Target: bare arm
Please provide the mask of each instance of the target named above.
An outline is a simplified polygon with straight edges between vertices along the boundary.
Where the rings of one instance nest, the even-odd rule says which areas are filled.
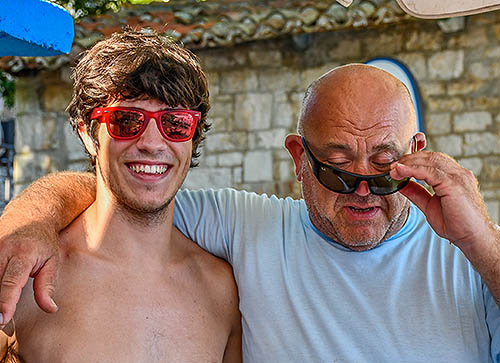
[[[0,273],[3,277],[0,286],[0,328],[6,325],[12,317],[22,289],[30,276],[35,278],[34,283],[35,298],[39,306],[47,312],[54,312],[58,309],[51,297],[53,293],[58,259],[58,233],[92,203],[95,198],[95,177],[88,173],[64,172],[47,176],[38,180],[31,185],[22,193],[8,204],[0,218]]]
[[[237,303],[233,313],[233,323],[224,354],[223,363],[242,363],[242,336],[241,319],[241,315],[237,307],[238,305]],[[238,297],[236,292],[235,297],[236,301],[238,301]]]

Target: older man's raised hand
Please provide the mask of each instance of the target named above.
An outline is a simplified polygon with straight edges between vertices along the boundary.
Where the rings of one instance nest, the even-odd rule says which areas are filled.
[[[452,158],[442,153],[426,151],[422,151],[404,156],[392,166],[391,177],[398,179],[412,177],[424,181],[433,188],[434,194],[413,180],[401,192],[417,206],[425,215],[428,222],[437,234],[447,239],[462,250],[465,255],[486,282],[497,302],[500,302],[500,262],[496,256],[500,256],[500,231],[489,217],[479,190],[478,182],[473,173],[469,170],[462,167]]]

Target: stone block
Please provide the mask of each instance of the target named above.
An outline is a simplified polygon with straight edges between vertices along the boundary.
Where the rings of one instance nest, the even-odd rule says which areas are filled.
[[[232,127],[228,127],[228,123],[229,124],[233,125],[227,120],[229,119],[232,120],[234,119],[232,117],[228,117],[228,119],[224,118],[225,117],[216,117],[212,118],[207,118],[207,122],[211,125],[211,129],[209,130],[213,130],[216,132],[221,132],[230,131]]]
[[[339,60],[343,62],[347,59],[359,59],[362,57],[361,42],[359,39],[340,39],[334,47],[328,51],[328,57],[333,60]]]
[[[217,155],[209,155],[207,154],[204,158],[202,153],[203,160],[200,161],[200,166],[203,167],[214,167],[218,166]]]
[[[362,42],[362,49],[364,49],[364,56],[367,57],[384,56],[388,54],[393,54],[400,53],[403,49],[404,40],[402,33],[392,32],[383,33],[377,32],[376,36],[364,38]]]
[[[45,111],[54,112],[59,112],[64,111],[71,99],[72,95],[72,89],[70,85],[66,85],[63,83],[58,84],[50,84],[46,86],[42,93],[42,106]]]
[[[37,154],[31,153],[16,154],[14,162],[14,181],[21,184],[30,183],[36,179],[53,172],[63,169],[61,162],[58,157],[51,153],[38,152]]]
[[[469,66],[469,72],[472,77],[476,79],[483,80],[488,80],[495,76],[494,71],[491,65],[483,63],[484,62],[475,62]]]
[[[290,161],[292,160],[290,154],[289,154],[287,149],[284,146],[284,141],[282,146],[283,147],[275,150],[273,150],[273,156],[275,160],[285,160]]]
[[[86,153],[82,142],[77,134],[73,130],[69,123],[66,123],[63,127],[64,139],[64,143],[66,147],[65,153],[67,159],[70,163],[74,161],[84,160],[88,158]]]
[[[468,110],[489,110],[492,108],[496,108],[500,107],[500,97],[482,96],[480,97],[475,97],[467,99],[467,105],[466,105]]]
[[[481,158],[462,158],[457,160],[461,166],[472,171],[476,177],[480,177],[479,176],[483,167],[483,162]]]
[[[446,89],[444,84],[440,82],[432,81],[428,81],[430,82],[419,82],[420,91],[421,91],[423,97],[426,98],[433,96],[440,96],[445,94],[446,93]]]
[[[485,27],[472,27],[468,26],[466,30],[458,33],[454,36],[450,37],[447,43],[447,48],[475,48],[475,50],[480,47],[488,44],[488,36]]]
[[[460,114],[455,115],[453,122],[455,132],[472,131],[482,131],[486,129],[493,122],[491,113],[482,111],[484,112],[468,112]]]
[[[248,93],[236,96],[235,105],[234,128],[237,130],[258,130],[267,129],[271,126],[272,108],[272,96],[264,93]]]
[[[459,97],[430,97],[425,99],[427,104],[429,112],[459,112],[465,110],[465,105],[463,100]]]
[[[289,68],[283,68],[278,71],[276,70],[263,70],[258,73],[259,89],[263,91],[270,91],[275,92],[292,91],[297,90],[299,86],[299,74],[296,70]]]
[[[249,149],[268,149],[283,148],[285,137],[288,133],[288,130],[283,128],[276,128],[276,129],[254,132],[249,134]]]
[[[68,163],[66,167],[67,170],[82,172],[88,171],[89,169],[90,163],[87,159],[87,161],[82,161],[76,161]]]
[[[222,98],[223,97],[215,97],[211,104],[211,108],[208,115],[209,117],[218,118],[227,118],[231,119],[234,117],[233,98],[232,94],[231,96]]]
[[[282,92],[274,94],[273,105],[273,110],[272,119],[271,123],[273,127],[283,127],[288,129],[293,128],[296,122],[298,115],[298,110],[299,106],[297,101],[293,93],[289,98],[285,92]]]
[[[233,182],[232,181],[231,168],[203,168],[195,168],[190,170],[184,182],[182,187],[190,189],[211,188],[219,188],[232,186]]]
[[[43,133],[37,136],[41,139],[41,150],[57,150],[61,149],[63,142],[63,136],[61,131],[60,133],[61,128],[68,122],[66,117],[61,117],[53,112],[45,112],[42,117],[42,127]]]
[[[230,71],[222,73],[220,82],[222,94],[233,93],[238,93],[252,91],[256,91],[258,86],[258,82],[257,73],[254,71],[249,71],[240,70],[236,71]]]
[[[452,135],[448,136],[440,136],[432,137],[431,142],[433,151],[437,151],[442,152],[449,155],[453,157],[461,156],[463,152],[463,146],[462,137],[458,135]]]
[[[243,181],[243,175],[242,177],[243,172],[243,168],[241,167],[234,167],[232,170],[233,182],[233,186],[235,186],[242,183]]]
[[[437,135],[449,133],[451,130],[451,114],[446,112],[441,113],[432,113],[427,116],[426,128],[428,135]]]
[[[417,30],[412,32],[406,36],[405,47],[408,50],[413,51],[432,50],[436,51],[441,49],[441,45],[443,38],[442,32],[437,31],[433,32]]]
[[[39,93],[40,83],[39,79],[31,77],[19,77],[15,79],[15,103],[16,107],[17,117],[27,114],[38,114],[40,111],[40,100]]]
[[[464,135],[464,155],[468,156],[477,155],[481,155],[500,154],[500,144],[497,135],[489,132],[483,132],[481,133],[468,133]]]
[[[484,160],[483,176],[484,178],[483,179],[487,181],[496,183],[500,183],[500,155],[496,155],[487,157]]]
[[[218,71],[222,69],[227,70],[233,69],[238,67],[245,66],[248,62],[247,56],[246,52],[229,52],[225,49],[212,49],[208,50],[201,50],[196,53],[199,57],[202,65],[202,68],[206,71]]]
[[[428,62],[428,66],[429,76],[436,79],[447,80],[455,79],[461,76],[464,70],[464,54],[463,50],[451,51],[453,50],[446,50],[441,52],[436,53],[429,58]]]
[[[229,152],[227,153],[218,154],[217,157],[217,165],[222,166],[237,166],[237,165],[241,166],[243,162],[243,153],[239,152]]]
[[[488,213],[492,221],[498,224],[500,224],[500,202],[496,200],[489,200],[484,202]]]
[[[272,155],[271,151],[253,151],[246,153],[243,163],[243,174],[245,183],[259,182],[270,181],[273,179],[273,166]]]
[[[486,57],[489,58],[500,58],[500,46],[496,46],[486,49],[485,54]]]
[[[279,180],[282,181],[289,181],[294,180],[295,176],[293,163],[289,161],[281,161],[278,163],[279,167]]]
[[[44,140],[42,136],[44,134],[43,123],[43,116],[41,112],[37,113],[27,114],[25,113],[17,115],[15,123],[15,146],[17,152],[26,153],[37,150],[42,150],[42,145],[44,144]]]
[[[243,151],[248,147],[248,138],[246,132],[232,132],[230,133],[218,133],[208,134],[204,144],[208,153],[214,152]]]
[[[263,50],[259,49],[255,49],[248,52],[249,61],[252,66],[260,67],[264,66],[265,67],[281,67],[282,63],[282,55],[280,51],[276,50],[263,49]]]
[[[306,69],[301,72],[301,84],[300,88],[304,91],[308,88],[311,83],[326,73],[334,68],[340,64],[334,63],[328,63],[318,67],[310,68]]]
[[[427,66],[425,56],[419,53],[408,53],[406,54],[400,54],[397,58],[403,62],[408,68],[414,77],[418,80],[427,79]]]
[[[462,95],[470,95],[474,93],[479,92],[485,85],[485,81],[478,81],[466,80],[468,81],[450,82],[447,85],[447,94],[451,96]]]

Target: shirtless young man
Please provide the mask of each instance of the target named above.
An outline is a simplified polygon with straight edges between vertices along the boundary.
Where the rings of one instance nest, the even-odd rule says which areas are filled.
[[[58,288],[54,298],[59,308],[57,313],[49,316],[38,309],[30,285],[24,289],[14,318],[19,354],[25,362],[241,362],[241,332],[237,291],[229,265],[204,251],[181,234],[172,224],[175,194],[185,178],[207,126],[206,115],[209,108],[207,81],[196,57],[191,53],[156,34],[129,30],[100,42],[82,58],[74,72],[74,95],[68,109],[73,127],[77,130],[96,168],[97,180],[97,198],[95,203],[62,232]],[[14,330],[10,323],[4,330],[10,336]]]

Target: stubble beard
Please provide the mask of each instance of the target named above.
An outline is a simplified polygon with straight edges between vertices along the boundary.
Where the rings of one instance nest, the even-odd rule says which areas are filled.
[[[165,221],[169,206],[175,197],[175,194],[168,196],[166,201],[160,205],[154,205],[142,204],[126,195],[115,179],[109,178],[109,175],[103,174],[99,162],[97,164],[105,185],[112,193],[117,203],[116,207],[120,214],[131,223],[143,226],[157,226]],[[184,175],[174,190],[176,191],[179,189],[187,175],[187,171],[185,171]],[[146,186],[146,189],[151,190],[153,187]]]
[[[371,249],[377,246],[399,231],[404,225],[408,217],[410,205],[409,201],[403,196],[391,196],[387,197],[383,212],[386,219],[382,221],[346,221],[343,216],[342,209],[346,202],[357,202],[368,204],[381,197],[370,194],[366,197],[362,197],[355,194],[338,194],[333,206],[329,206],[320,203],[313,190],[311,178],[315,178],[313,175],[306,172],[302,185],[302,194],[307,206],[309,216],[311,221],[321,232],[341,245],[355,251],[363,251]]]

